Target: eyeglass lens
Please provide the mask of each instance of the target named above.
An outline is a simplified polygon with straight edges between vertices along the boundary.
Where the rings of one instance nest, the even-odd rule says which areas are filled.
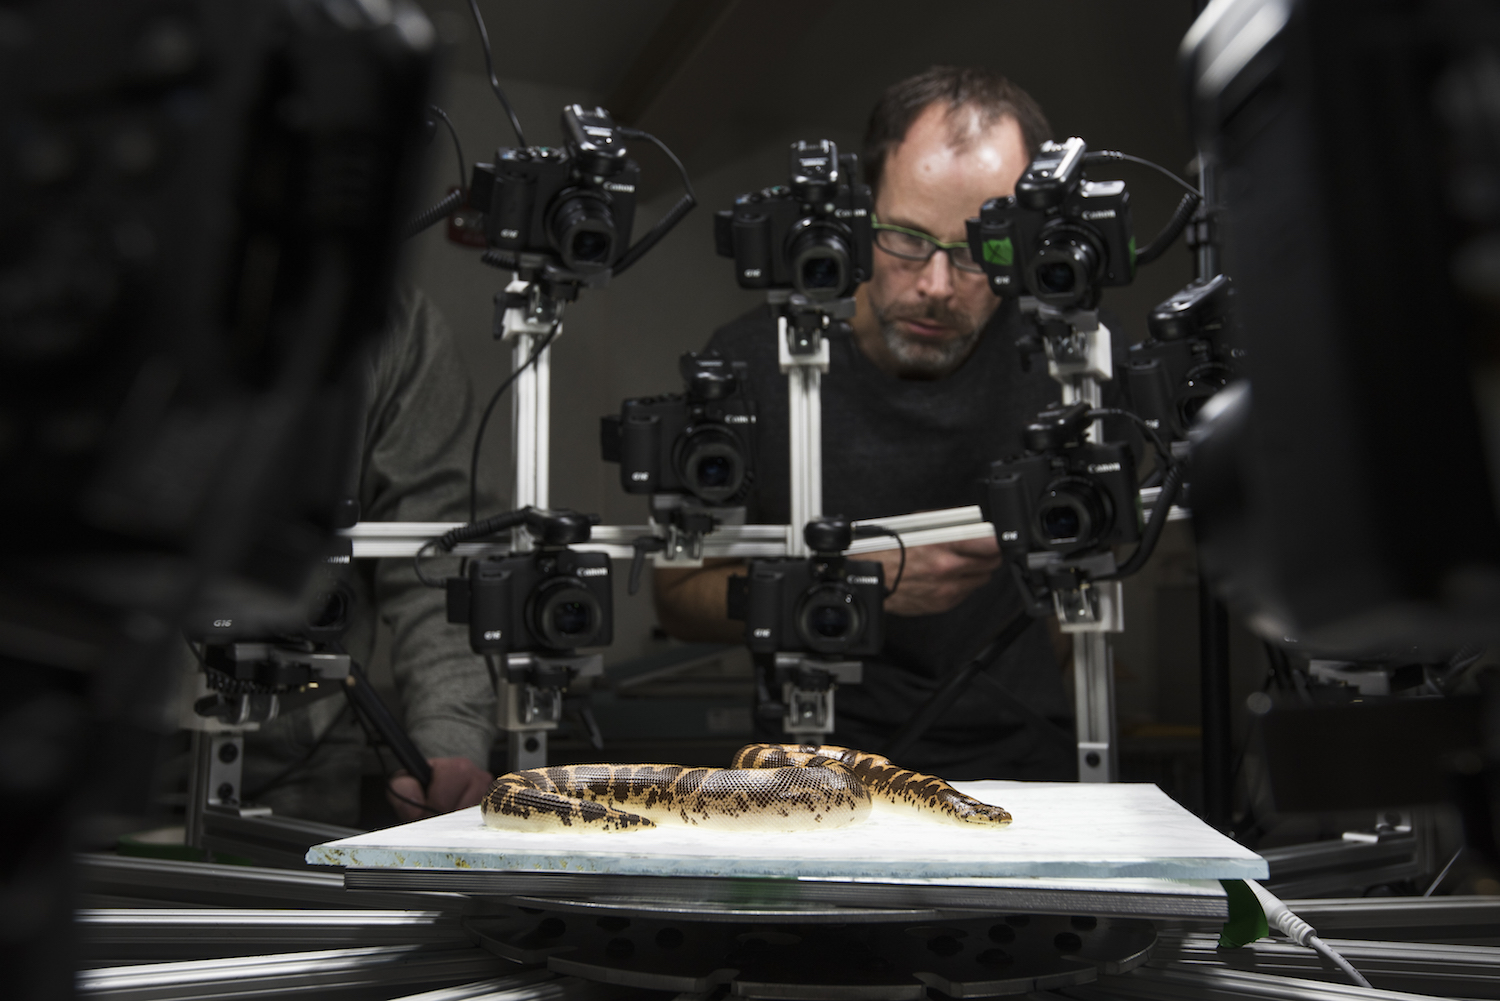
[[[939,248],[936,242],[908,232],[881,229],[874,233],[875,242],[885,251],[902,259],[926,262]],[[946,250],[953,265],[961,270],[975,272],[982,271],[971,255],[967,244]]]

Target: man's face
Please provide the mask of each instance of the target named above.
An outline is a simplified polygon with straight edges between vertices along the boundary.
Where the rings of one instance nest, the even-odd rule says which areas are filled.
[[[874,208],[880,222],[926,233],[945,243],[966,240],[965,220],[978,214],[981,203],[991,198],[1010,194],[1029,161],[1016,120],[1005,116],[987,128],[978,127],[973,109],[961,109],[951,117],[942,105],[931,105],[916,119],[903,142],[889,153]],[[999,305],[983,274],[953,268],[945,251],[936,252],[925,263],[896,257],[875,248],[872,279],[859,288],[855,330],[861,349],[883,369],[905,378],[938,378],[955,370],[970,355],[981,330]],[[955,144],[955,132],[965,140]]]

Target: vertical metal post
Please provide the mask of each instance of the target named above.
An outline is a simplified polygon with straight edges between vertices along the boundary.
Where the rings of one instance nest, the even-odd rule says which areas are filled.
[[[1112,651],[1102,630],[1073,633],[1075,696],[1079,782],[1113,782],[1119,779]]]
[[[1117,731],[1112,653],[1105,634],[1124,631],[1122,589],[1119,581],[1094,582],[1066,594],[1054,593],[1054,603],[1061,629],[1073,636],[1075,703],[1079,781],[1084,782],[1114,782],[1119,778]],[[1082,402],[1095,409],[1102,404],[1102,383],[1113,378],[1112,333],[1092,312],[1061,312],[1040,305],[1034,308],[1042,320],[1067,324],[1067,337],[1049,337],[1046,342],[1049,375],[1062,386],[1062,403],[1067,404]],[[1102,420],[1094,420],[1087,433],[1088,440],[1099,444],[1103,439]]]
[[[189,773],[185,817],[185,845],[202,850],[203,844],[203,815],[208,799],[209,763],[212,743],[210,735],[202,730],[194,729],[190,735]]]
[[[533,364],[527,365],[538,346],[550,335],[554,341],[561,333],[561,303],[555,304],[556,313],[539,312],[530,295],[531,282],[515,280],[505,290],[509,301],[528,305],[511,305],[504,313],[503,336],[512,343],[512,372],[520,372],[512,388],[514,486],[511,505],[515,510],[530,506],[545,509],[550,505],[550,345],[539,354]],[[513,529],[512,548],[517,553],[531,549],[530,537],[523,528]]]
[[[830,353],[826,338],[821,339],[818,352],[807,356],[790,354],[787,317],[784,313],[778,317],[778,350],[780,365],[788,380],[789,433],[790,513],[787,542],[787,555],[801,557],[809,554],[802,534],[807,522],[822,515],[821,400],[821,375],[828,368]]]
[[[1200,683],[1204,805],[1204,819],[1212,826],[1222,831],[1231,824],[1232,742],[1228,617],[1226,607],[1215,598],[1206,583],[1199,581]]]

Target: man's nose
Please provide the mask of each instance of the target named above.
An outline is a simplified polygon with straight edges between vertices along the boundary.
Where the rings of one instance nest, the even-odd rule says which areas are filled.
[[[946,251],[937,250],[923,265],[918,275],[918,291],[927,298],[943,299],[952,295],[953,291],[951,268]]]

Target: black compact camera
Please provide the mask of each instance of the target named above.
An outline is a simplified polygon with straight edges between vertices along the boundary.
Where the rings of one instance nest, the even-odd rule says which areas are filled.
[[[628,246],[635,215],[639,168],[627,155],[621,131],[603,108],[586,109],[576,104],[563,109],[562,122],[565,139],[563,147],[499,148],[494,163],[474,165],[469,204],[484,213],[485,238],[491,247],[517,256],[518,263],[525,268],[527,254],[536,258],[535,267],[551,262],[584,277],[602,274],[618,262]]]
[[[1045,304],[1061,309],[1092,309],[1097,306],[1103,287],[1128,285],[1135,277],[1136,253],[1129,207],[1129,194],[1123,181],[1088,181],[1082,176],[1087,148],[1082,138],[1071,138],[1062,143],[1046,142],[1017,183],[1014,195],[985,201],[978,217],[967,221],[970,250],[985,272],[996,295],[1031,295]]]
[[[625,400],[620,414],[601,418],[601,450],[604,461],[619,463],[621,487],[629,494],[686,493],[709,505],[731,505],[743,501],[752,481],[753,436],[756,420],[755,404],[747,392],[748,373],[744,362],[730,362],[712,350],[701,354],[687,353],[680,358],[680,370],[686,385],[685,393]]]
[[[1134,411],[1151,427],[1176,440],[1183,440],[1201,407],[1235,377],[1240,352],[1229,342],[1233,288],[1228,276],[1219,275],[1205,281],[1195,281],[1153,309],[1148,318],[1149,338],[1130,347],[1125,366],[1125,385]]]
[[[738,196],[733,209],[719,211],[714,221],[717,253],[734,259],[738,284],[747,289],[791,289],[816,303],[851,296],[856,286],[871,277],[873,252],[872,199],[868,185],[854,183],[859,160],[852,154],[840,155],[832,140],[793,142],[790,152],[790,182]]]
[[[747,646],[754,653],[806,653],[846,656],[861,656],[878,654],[883,644],[883,604],[886,596],[882,563],[875,561],[851,560],[842,555],[853,537],[849,521],[842,519],[823,519],[810,523],[803,534],[815,552],[812,557],[751,560],[745,576],[730,577],[728,594],[729,618],[745,621]]]
[[[982,482],[981,507],[984,518],[993,524],[1000,548],[1007,556],[1018,557],[1033,551],[1048,551],[1071,556],[1141,539],[1141,516],[1134,457],[1128,445],[1122,443],[1094,444],[1083,439],[1090,422],[1086,403],[1043,411],[1024,433],[1028,456],[995,462]]]
[[[581,647],[604,646],[612,642],[612,601],[609,557],[603,553],[544,548],[532,553],[472,560],[466,576],[446,580],[448,622],[468,625],[471,649],[481,655],[533,652],[566,653]]]

